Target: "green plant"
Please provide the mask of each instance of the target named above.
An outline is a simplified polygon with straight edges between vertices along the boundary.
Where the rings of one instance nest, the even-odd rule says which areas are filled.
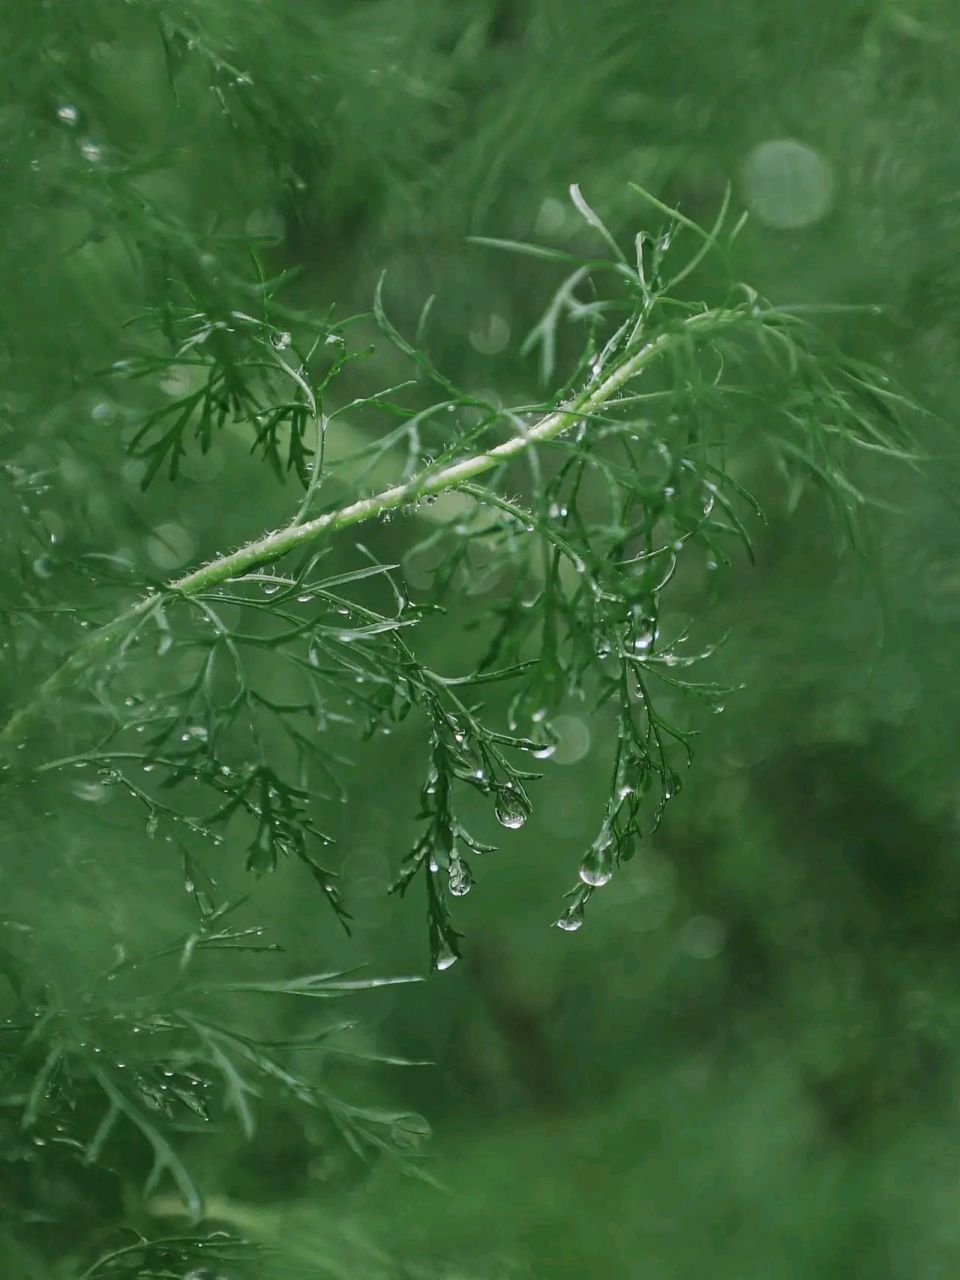
[[[251,991],[323,998],[366,984],[331,975],[292,980],[195,981],[190,974],[208,953],[262,948],[256,931],[227,925],[202,850],[245,828],[247,868],[261,876],[286,858],[302,864],[345,925],[349,906],[323,857],[323,803],[341,789],[343,769],[327,746],[326,726],[349,721],[367,736],[418,713],[424,739],[423,832],[400,865],[396,889],[424,885],[433,967],[446,969],[461,952],[450,902],[471,889],[474,859],[492,848],[469,832],[458,806],[463,789],[481,792],[509,832],[525,823],[555,742],[553,719],[570,700],[584,699],[616,728],[608,797],[559,926],[579,929],[586,905],[658,824],[691,756],[692,731],[659,711],[658,689],[681,690],[714,705],[726,691],[685,673],[706,655],[689,652],[690,627],[662,624],[667,591],[702,594],[697,577],[724,564],[737,541],[750,553],[750,500],[733,473],[745,434],[796,479],[814,477],[847,512],[862,502],[847,457],[858,448],[906,459],[910,447],[898,417],[905,400],[882,375],[838,355],[805,319],[734,285],[715,307],[683,300],[678,291],[707,257],[724,254],[726,204],[710,233],[657,204],[662,230],[638,236],[629,261],[575,187],[572,199],[610,255],[580,264],[556,251],[490,241],[569,270],[532,337],[550,379],[567,322],[582,334],[570,378],[542,402],[507,407],[456,388],[425,354],[426,310],[414,343],[392,326],[378,291],[372,319],[414,376],[380,391],[335,400],[340,380],[358,357],[347,338],[366,318],[340,322],[277,309],[274,281],[240,285],[255,304],[212,313],[193,295],[146,315],[146,338],[108,375],[122,382],[180,378],[184,390],[148,414],[128,446],[144,462],[143,487],[222,433],[243,428],[277,473],[293,472],[305,490],[289,523],[166,584],[139,591],[137,568],[101,551],[104,595],[133,597],[109,622],[79,620],[84,632],[0,729],[12,813],[33,780],[82,770],[81,798],[116,788],[139,810],[148,837],[162,832],[177,846],[200,922],[188,936],[147,956],[118,959],[92,988],[34,987],[15,949],[7,958],[20,1009],[3,1031],[11,1120],[30,1144],[55,1144],[86,1167],[99,1162],[117,1125],[129,1123],[152,1154],[148,1188],[167,1176],[196,1216],[201,1196],[173,1140],[186,1114],[207,1118],[206,1091],[219,1079],[223,1108],[250,1134],[258,1077],[325,1111],[355,1149],[384,1149],[404,1127],[402,1117],[342,1102],[283,1061],[284,1049],[335,1051],[334,1027],[290,1046],[269,1044],[193,1000]],[[417,658],[413,637],[434,609],[450,603],[476,549],[512,577],[474,664],[442,672]],[[436,550],[433,587],[418,602],[400,570],[357,545],[357,567],[325,573],[325,547],[336,534],[452,495],[459,500],[410,551]],[[396,425],[333,461],[325,454],[343,420],[389,419]],[[400,479],[367,493],[367,475],[394,467]],[[289,672],[299,694],[277,697],[276,670]],[[156,996],[142,980],[157,963],[164,977]],[[333,477],[347,498],[323,502]],[[105,1261],[86,1274],[114,1274],[120,1261]],[[138,1033],[150,1066],[132,1050]],[[685,237],[688,256],[670,266]],[[50,724],[62,750],[50,753]],[[612,288],[580,297],[600,281]]]
[[[0,1030],[0,1111],[7,1162],[0,1193],[12,1227],[4,1244],[25,1276],[55,1266],[68,1277],[200,1275],[203,1268],[292,1271],[237,1235],[157,1234],[153,1211],[171,1191],[196,1222],[203,1217],[204,1132],[216,1122],[250,1139],[257,1109],[293,1107],[360,1158],[388,1153],[416,1171],[426,1123],[410,1112],[359,1100],[335,1078],[335,1061],[385,1058],[342,1023],[310,1022],[309,1033],[279,1038],[248,997],[324,1001],[382,981],[337,972],[276,978],[258,925],[239,925],[230,859],[262,877],[288,860],[349,929],[351,896],[335,871],[327,818],[356,776],[342,743],[410,726],[422,758],[418,837],[405,857],[392,848],[398,893],[423,892],[432,967],[446,970],[463,950],[455,910],[491,849],[463,803],[478,796],[510,838],[536,807],[557,741],[556,718],[583,704],[610,735],[609,788],[557,924],[576,932],[588,904],[658,826],[690,760],[701,704],[716,710],[728,692],[709,676],[713,644],[698,617],[738,548],[752,555],[752,479],[782,472],[790,503],[811,482],[852,522],[863,503],[856,455],[913,462],[909,399],[879,371],[845,356],[797,309],[771,304],[733,277],[727,199],[710,231],[640,191],[643,228],[626,252],[575,186],[570,195],[588,236],[583,253],[487,239],[477,249],[510,251],[559,281],[522,354],[536,354],[542,390],[515,404],[455,383],[431,354],[431,305],[407,337],[389,316],[383,280],[370,312],[343,318],[293,302],[295,273],[272,265],[270,238],[196,229],[174,200],[158,198],[143,157],[82,139],[34,178],[46,199],[81,205],[91,216],[82,244],[109,230],[142,270],[122,334],[107,325],[98,373],[85,368],[49,395],[66,410],[96,391],[87,477],[115,472],[122,447],[150,495],[219,449],[242,476],[241,446],[297,492],[279,528],[266,532],[256,508],[240,548],[221,555],[197,505],[199,568],[167,576],[128,543],[144,519],[133,503],[100,522],[92,495],[63,475],[55,435],[34,434],[11,398],[2,425],[4,719],[0,740],[8,905],[0,960],[9,988],[9,1015]],[[247,77],[185,8],[135,4],[124,20],[159,24],[166,68],[177,93],[196,93],[195,61],[239,127],[288,145],[276,122],[294,110],[290,96],[245,96]],[[177,862],[193,919],[163,899],[155,920],[110,913],[120,883],[148,902],[154,885],[120,858],[92,858],[113,799],[127,840]],[[440,662],[430,650],[431,628],[443,610],[463,613],[463,647]],[[149,515],[146,529],[167,551],[179,525]],[[401,556],[381,556],[375,534],[390,519]],[[72,132],[86,107],[56,106],[57,128]],[[496,588],[486,610],[472,603],[478,579]],[[51,505],[73,512],[67,535],[50,518]],[[119,1243],[105,1237],[121,1226],[137,1234]]]
[[[585,858],[564,927],[575,927],[592,892],[607,882],[680,785],[675,759],[690,761],[689,733],[657,713],[654,690],[668,684],[716,701],[725,691],[681,676],[697,659],[684,650],[688,629],[661,635],[662,598],[683,560],[716,569],[736,540],[752,551],[745,521],[752,501],[725,464],[758,413],[765,419],[761,446],[780,465],[824,484],[845,511],[864,502],[848,473],[847,455],[858,448],[909,460],[909,445],[897,416],[906,401],[879,372],[835,354],[807,320],[736,285],[716,307],[684,301],[674,292],[721,243],[726,206],[709,234],[671,211],[659,235],[638,235],[631,263],[574,186],[573,201],[613,255],[578,265],[565,253],[499,241],[486,243],[573,266],[531,337],[543,350],[543,373],[551,377],[560,323],[571,321],[587,335],[567,384],[540,403],[505,407],[458,389],[389,321],[378,290],[373,319],[416,377],[330,407],[335,380],[361,353],[348,353],[346,335],[362,316],[343,323],[297,316],[298,341],[275,322],[272,283],[259,278],[256,313],[204,311],[197,297],[149,316],[172,349],[122,360],[115,377],[189,379],[189,388],[148,415],[129,446],[144,461],[143,488],[166,466],[171,480],[194,439],[203,452],[229,423],[250,428],[254,446],[280,474],[292,470],[306,490],[289,523],[148,592],[85,636],[10,717],[0,733],[5,752],[26,748],[30,731],[78,683],[110,684],[109,704],[97,708],[96,746],[34,766],[46,771],[87,765],[142,804],[148,825],[170,820],[210,838],[239,810],[256,821],[246,865],[258,873],[274,870],[282,854],[306,863],[337,913],[347,916],[333,877],[310,852],[327,842],[310,815],[311,798],[337,782],[322,735],[325,715],[350,716],[371,733],[419,708],[431,742],[422,804],[428,830],[402,866],[399,888],[424,873],[434,964],[451,963],[458,939],[429,864],[438,862],[457,896],[473,883],[460,849],[484,853],[456,816],[455,797],[459,783],[492,797],[502,826],[519,828],[531,809],[527,785],[537,773],[518,761],[550,757],[552,719],[564,701],[586,695],[615,710],[619,745],[597,842]],[[424,615],[395,567],[376,562],[324,577],[324,544],[342,530],[403,514],[449,493],[464,503],[428,537],[443,553],[429,607],[445,600],[470,548],[479,545],[509,568],[520,586],[496,609],[502,620],[475,669],[442,674],[418,662],[407,636]],[[209,818],[186,817],[129,779],[130,766],[156,768],[168,791],[188,782],[213,794],[218,807]],[[393,416],[399,425],[332,464],[324,455],[343,415]],[[259,680],[262,655],[297,672],[303,696],[293,705],[275,703]],[[485,722],[474,688],[509,681],[512,708],[506,732]],[[173,688],[149,676],[156,656],[190,653],[190,679]],[[402,478],[377,492],[362,492],[371,465],[384,472],[394,459]],[[693,237],[695,253],[671,273],[667,252],[679,231]],[[265,745],[266,726],[296,760],[286,777]],[[613,281],[610,295],[582,303],[575,290],[587,279]],[[389,603],[374,607],[355,598],[360,586],[383,582]],[[322,488],[332,474],[353,497],[322,508]],[[119,693],[155,685],[151,698]]]

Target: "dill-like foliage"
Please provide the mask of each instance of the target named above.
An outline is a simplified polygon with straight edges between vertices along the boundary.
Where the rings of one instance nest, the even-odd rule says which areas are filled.
[[[661,628],[663,601],[675,579],[719,570],[737,547],[752,556],[749,524],[757,509],[730,465],[755,419],[762,418],[762,435],[749,443],[801,477],[816,479],[850,515],[863,503],[848,462],[856,450],[910,458],[901,412],[907,401],[880,373],[835,353],[808,320],[732,282],[714,304],[686,301],[679,291],[708,256],[726,252],[726,201],[709,233],[650,199],[662,221],[659,232],[638,234],[629,259],[575,186],[571,198],[607,254],[579,264],[563,252],[500,241],[487,242],[567,269],[533,336],[550,379],[563,325],[581,333],[580,354],[563,384],[540,402],[507,406],[460,390],[434,365],[425,346],[426,313],[416,343],[395,329],[378,290],[371,320],[408,366],[409,378],[337,403],[338,378],[369,349],[350,350],[348,336],[361,322],[273,315],[274,282],[258,279],[252,311],[166,305],[149,319],[160,335],[155,349],[125,357],[110,372],[118,380],[168,377],[184,388],[147,416],[127,445],[148,484],[229,427],[248,431],[252,450],[304,488],[288,524],[143,595],[88,635],[12,716],[0,736],[7,750],[26,744],[32,724],[59,707],[68,685],[78,714],[77,749],[33,766],[44,771],[88,766],[106,786],[122,788],[142,807],[145,825],[213,841],[236,813],[249,819],[248,869],[263,875],[287,857],[304,864],[344,923],[349,915],[333,873],[323,865],[322,801],[344,785],[323,729],[331,716],[370,735],[418,710],[424,720],[423,834],[400,867],[397,889],[424,878],[433,963],[446,968],[460,952],[449,902],[474,884],[473,859],[490,848],[469,833],[458,813],[458,796],[469,787],[488,797],[503,828],[516,829],[530,814],[534,781],[556,740],[551,722],[569,700],[586,698],[616,725],[609,797],[559,925],[576,930],[589,899],[657,826],[692,757],[692,730],[659,710],[664,688],[715,703],[728,691],[688,675],[699,659],[688,627]],[[417,659],[415,633],[426,609],[450,604],[468,557],[477,548],[515,584],[497,605],[485,652],[473,669],[436,670]],[[358,546],[358,568],[324,574],[328,543],[345,529],[402,515],[452,493],[459,499],[454,516],[436,518],[426,543],[437,550],[433,588],[419,601],[397,566],[382,564]],[[329,460],[343,418],[368,424],[369,442]],[[487,714],[484,697],[490,685],[508,686],[510,710],[504,725]],[[277,668],[293,673],[298,696],[278,701],[270,689]],[[78,682],[100,691],[89,708],[75,697]],[[393,481],[371,492],[367,479],[372,467]],[[331,480],[341,497],[324,502]]]
[[[206,1233],[159,1234],[122,1200],[136,1182],[152,1203],[172,1194],[196,1225],[204,1217],[202,1132],[217,1123],[252,1138],[260,1104],[314,1111],[357,1158],[390,1154],[413,1168],[427,1127],[419,1116],[357,1101],[326,1078],[329,1059],[379,1057],[354,1045],[344,1024],[319,1022],[307,1037],[276,1039],[259,1027],[250,999],[321,1001],[387,982],[335,972],[290,977],[250,967],[270,945],[218,882],[229,859],[262,878],[286,863],[349,930],[352,906],[327,829],[333,805],[355,804],[365,756],[344,760],[341,745],[413,724],[423,785],[407,806],[421,825],[410,849],[390,849],[398,895],[422,888],[432,968],[447,970],[464,949],[456,902],[478,885],[492,844],[474,831],[463,799],[479,795],[509,841],[548,792],[559,715],[578,704],[606,728],[610,782],[556,924],[577,931],[589,904],[660,824],[692,761],[699,703],[715,709],[730,692],[710,679],[708,659],[721,639],[700,616],[735,556],[751,556],[761,514],[749,491],[750,472],[766,468],[819,488],[852,525],[866,500],[856,481],[860,453],[913,464],[909,398],[880,371],[844,355],[800,310],[773,304],[734,277],[730,252],[743,223],[731,219],[728,195],[709,230],[636,187],[636,237],[622,245],[576,184],[569,195],[591,248],[585,253],[482,236],[462,251],[522,254],[543,271],[544,308],[522,349],[537,362],[541,391],[517,403],[455,383],[434,353],[429,300],[411,332],[392,318],[389,275],[361,315],[310,309],[296,293],[296,272],[270,266],[271,235],[213,226],[201,231],[156,180],[173,138],[100,140],[92,124],[112,112],[69,63],[61,98],[50,95],[57,38],[41,22],[33,91],[44,101],[45,162],[27,167],[30,201],[81,206],[87,220],[72,250],[106,238],[133,263],[125,327],[97,331],[95,370],[79,364],[48,396],[95,395],[96,439],[72,474],[8,402],[0,429],[5,717],[0,727],[2,831],[76,874],[68,833],[116,796],[139,845],[180,868],[194,923],[139,950],[120,942],[104,962],[104,932],[88,944],[101,963],[76,972],[44,955],[44,927],[13,893],[0,958],[13,1000],[0,1029],[0,1131],[7,1153],[0,1189],[4,1210],[24,1220],[24,1256],[65,1257],[65,1276],[265,1275],[275,1262],[243,1238]],[[232,127],[271,153],[292,202],[307,198],[297,174],[329,106],[322,75],[308,104],[279,77],[258,85],[244,68],[264,16],[247,5],[237,26],[192,6],[139,0],[108,20],[158,39],[171,100],[202,94],[220,129]],[[243,449],[281,483],[282,518],[268,528],[256,507],[244,513],[246,541],[218,551],[214,529],[179,557],[172,521],[147,530],[160,547],[152,562],[130,546],[144,519],[133,502],[103,517],[86,480],[124,466],[152,496],[219,451]],[[374,43],[384,67],[337,55],[336,23],[318,15],[310,39],[330,29],[330,74],[361,98],[375,71],[389,81],[370,183],[385,196],[433,139],[416,72],[416,40],[404,62],[388,24]],[[422,639],[440,610],[456,616],[478,575],[501,585],[485,616],[465,621],[463,649],[438,659]],[[114,1212],[102,1235],[82,1232],[93,1170],[103,1175]],[[384,560],[368,534],[392,519],[398,556]],[[96,910],[110,915],[110,874],[83,866],[96,885]],[[46,1255],[37,1241],[50,1221],[63,1235]],[[72,512],[67,538],[50,512],[56,505]],[[330,183],[351,184],[341,153]],[[89,5],[94,21],[107,25],[105,4]],[[14,228],[33,249],[29,218]],[[314,83],[300,66],[288,84]],[[55,887],[39,899],[55,911]]]

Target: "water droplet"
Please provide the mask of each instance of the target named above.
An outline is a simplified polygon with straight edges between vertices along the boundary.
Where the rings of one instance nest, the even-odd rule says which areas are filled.
[[[96,163],[100,161],[102,157],[102,149],[100,145],[89,139],[85,139],[80,143],[79,148],[81,154],[89,163]]]
[[[495,815],[500,824],[509,829],[517,829],[523,826],[531,814],[531,807],[529,802],[523,794],[511,784],[506,784],[498,790],[495,808]]]
[[[639,653],[647,652],[654,643],[656,636],[655,628],[651,628],[642,632],[635,636],[633,643],[634,652]]]
[[[434,960],[434,968],[441,972],[447,970],[455,964],[458,958],[456,954],[448,947],[446,943],[442,943]]]
[[[578,930],[582,927],[584,919],[583,907],[582,903],[577,903],[569,907],[560,917],[556,922],[556,926],[562,930],[568,932],[574,932]]]
[[[448,885],[451,895],[458,897],[465,896],[473,886],[474,879],[469,867],[458,858],[450,864]]]
[[[74,105],[65,103],[58,107],[56,113],[58,119],[62,123],[72,127],[78,122],[79,116],[78,110]]]
[[[310,593],[305,593],[297,596],[297,602],[303,604],[307,603],[311,601],[313,597]]]
[[[579,872],[579,876],[582,882],[593,888],[604,887],[613,877],[613,862],[609,844],[601,844],[594,846],[581,865]]]
[[[286,331],[277,331],[271,335],[271,341],[274,347],[278,350],[283,350],[289,347],[292,341],[292,335]]]
[[[146,833],[151,838],[155,837],[159,827],[159,814],[155,811],[151,811],[147,819],[146,826]]]

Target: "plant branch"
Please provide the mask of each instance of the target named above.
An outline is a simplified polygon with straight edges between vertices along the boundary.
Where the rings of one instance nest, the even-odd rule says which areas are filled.
[[[68,690],[97,657],[121,643],[132,623],[143,619],[167,597],[194,597],[255,567],[270,562],[325,535],[373,519],[422,498],[451,490],[561,434],[575,421],[597,412],[673,343],[688,340],[691,330],[719,327],[736,320],[737,312],[715,309],[689,316],[674,331],[662,332],[624,360],[604,378],[593,383],[562,406],[550,412],[525,431],[488,450],[476,453],[435,471],[422,470],[405,482],[305,521],[300,514],[284,528],[251,541],[231,553],[210,562],[137,601],[117,617],[91,634],[33,693],[0,730],[0,756],[21,747],[47,704]]]

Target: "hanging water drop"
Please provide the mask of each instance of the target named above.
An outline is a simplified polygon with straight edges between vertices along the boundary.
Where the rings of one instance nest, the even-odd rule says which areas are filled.
[[[292,341],[292,337],[290,333],[286,331],[277,331],[271,337],[271,341],[274,347],[278,350],[283,350],[290,346]]]
[[[465,896],[473,886],[474,881],[470,868],[458,858],[450,864],[448,885],[450,893],[454,896],[459,897]]]
[[[575,932],[582,927],[584,919],[583,903],[577,903],[570,906],[555,923],[557,927],[566,932]]]
[[[582,882],[593,888],[604,887],[613,877],[613,864],[609,844],[603,844],[594,846],[581,865],[579,872],[579,876]]]
[[[457,961],[458,957],[446,943],[442,943],[436,954],[434,961],[434,968],[439,972],[445,971],[454,965]]]
[[[507,783],[498,791],[495,809],[495,815],[499,823],[509,829],[517,829],[523,826],[531,814],[531,806],[525,795],[515,786]]]
[[[655,629],[651,627],[635,636],[633,643],[634,652],[639,653],[647,652],[652,646],[656,637]]]

